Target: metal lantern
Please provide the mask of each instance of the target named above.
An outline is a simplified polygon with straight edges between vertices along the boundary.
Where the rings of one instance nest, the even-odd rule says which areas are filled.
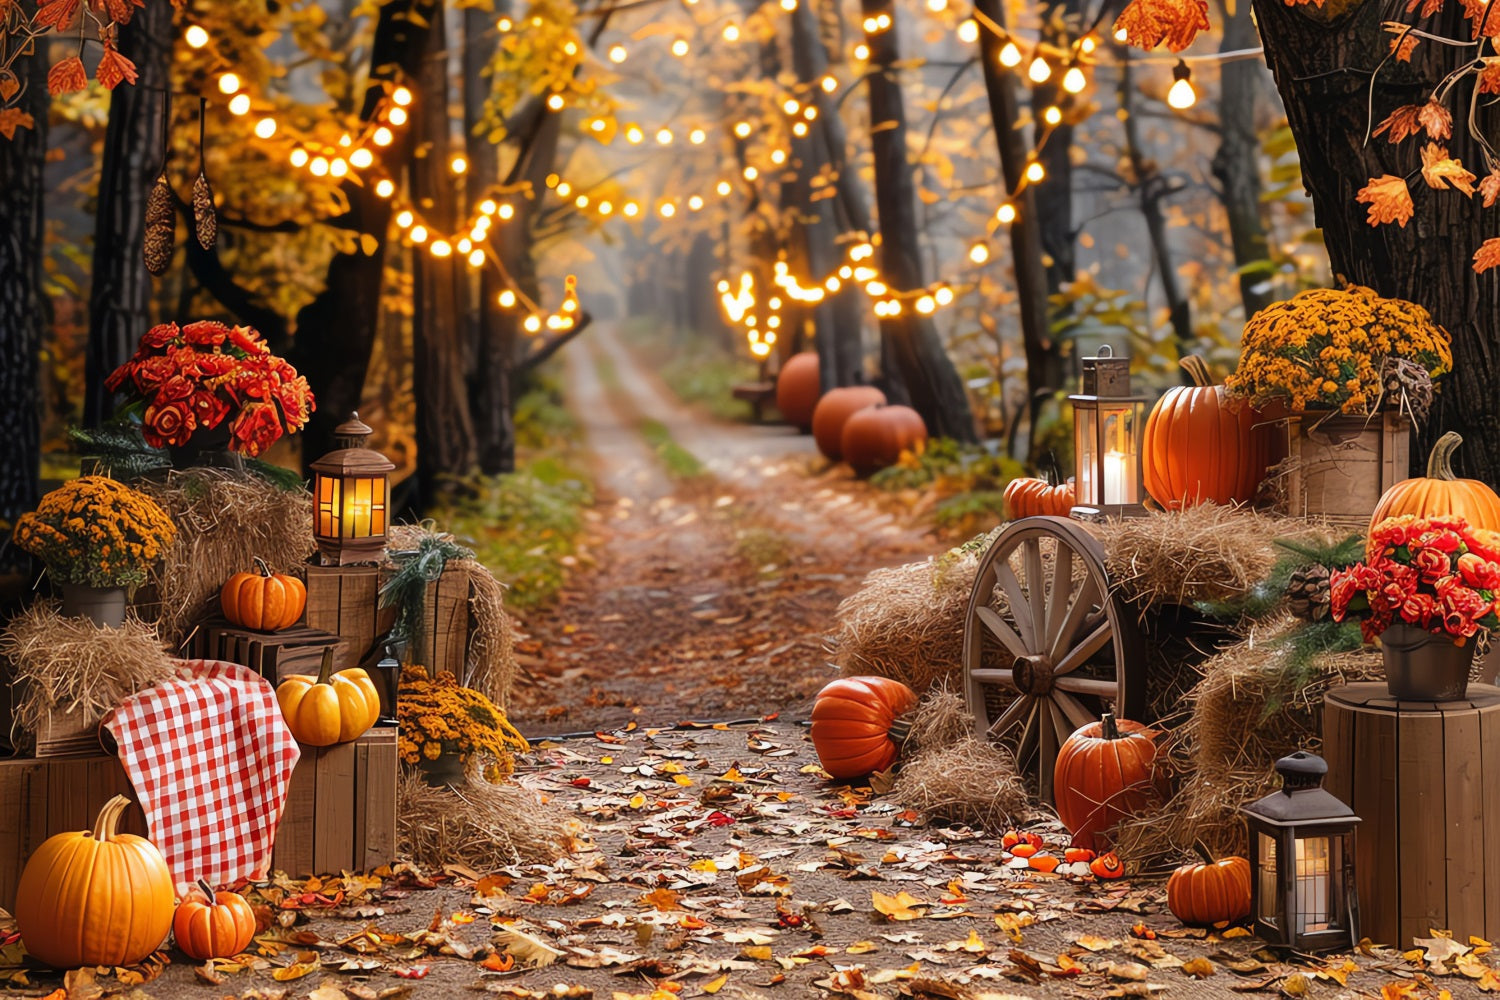
[[[1109,345],[1103,345],[1097,355],[1082,358],[1081,393],[1067,397],[1073,405],[1076,461],[1074,517],[1133,516],[1145,513],[1140,494],[1143,480],[1141,462],[1147,397],[1132,395],[1128,357],[1115,358]]]
[[[1354,877],[1354,832],[1360,820],[1347,805],[1321,787],[1328,764],[1319,756],[1299,751],[1278,761],[1275,768],[1284,781],[1282,789],[1241,808],[1249,827],[1252,913],[1255,933],[1266,941],[1301,951],[1331,950],[1356,945],[1359,939],[1358,914]]]
[[[359,420],[357,412],[335,429],[335,441],[340,447],[312,463],[314,504],[314,533],[323,565],[344,565],[379,562],[384,555],[388,516],[389,474],[395,467],[385,456],[365,446],[372,429]]]

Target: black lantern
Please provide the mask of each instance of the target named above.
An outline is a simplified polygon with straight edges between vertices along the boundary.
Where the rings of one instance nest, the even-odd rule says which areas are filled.
[[[1321,787],[1328,764],[1319,756],[1299,751],[1278,761],[1275,768],[1283,781],[1283,789],[1242,807],[1249,828],[1252,912],[1255,933],[1268,942],[1302,951],[1324,951],[1356,945],[1359,937],[1354,875],[1354,833],[1360,820],[1347,805]]]
[[[1141,500],[1142,476],[1141,460],[1147,397],[1132,395],[1128,357],[1115,358],[1109,345],[1103,345],[1097,355],[1082,358],[1081,393],[1067,397],[1073,406],[1076,460],[1074,517],[1135,516],[1146,512]]]
[[[344,565],[379,562],[384,555],[388,518],[389,474],[396,467],[384,456],[365,446],[372,429],[361,422],[356,411],[348,421],[335,429],[335,440],[340,447],[312,463],[314,506],[313,531],[324,565]]]

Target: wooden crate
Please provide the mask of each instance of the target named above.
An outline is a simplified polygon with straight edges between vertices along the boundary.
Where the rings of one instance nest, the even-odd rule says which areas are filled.
[[[194,634],[191,656],[198,658],[223,660],[248,666],[273,684],[290,673],[316,674],[321,664],[323,651],[331,647],[335,649],[335,665],[350,658],[349,643],[338,635],[314,628],[298,627],[276,632],[264,632],[239,628],[222,620],[200,623]]]
[[[394,622],[394,609],[379,607],[379,589],[389,577],[389,572],[373,566],[330,567],[308,566],[307,571],[308,598],[306,620],[309,627],[335,633],[347,641],[336,665],[340,668],[357,665],[358,659],[371,649],[377,637],[387,633]],[[469,567],[465,562],[451,561],[440,578],[426,587],[424,640],[420,648],[409,650],[408,661],[464,677],[470,636],[469,597]]]
[[[1374,418],[1335,416],[1320,420],[1315,415],[1291,416],[1288,426],[1287,514],[1319,517],[1352,530],[1365,530],[1381,495],[1393,484],[1408,478],[1411,423],[1399,413],[1386,413]]]
[[[1391,698],[1383,681],[1332,688],[1325,697],[1323,725],[1328,791],[1349,804],[1363,821],[1357,829],[1355,866],[1362,935],[1380,944],[1410,949],[1413,937],[1428,937],[1430,929],[1449,929],[1460,942],[1473,935],[1489,938],[1500,933],[1500,688],[1472,683],[1465,700],[1445,703],[1399,702]]]

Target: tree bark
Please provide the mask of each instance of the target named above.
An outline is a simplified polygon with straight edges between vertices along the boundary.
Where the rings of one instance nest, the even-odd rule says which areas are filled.
[[[1213,174],[1221,185],[1220,196],[1226,211],[1236,267],[1245,268],[1268,260],[1265,208],[1261,201],[1260,144],[1256,126],[1262,71],[1256,60],[1238,59],[1221,64],[1219,111],[1221,143],[1212,163]],[[1232,16],[1226,16],[1220,50],[1228,52],[1254,47],[1258,40],[1249,2],[1237,2]],[[1270,303],[1272,297],[1267,273],[1243,270],[1238,279],[1246,319]]]
[[[908,151],[904,102],[898,75],[898,12],[890,0],[861,0],[865,18],[886,14],[893,22],[888,30],[866,33],[872,71],[868,80],[873,154],[881,243],[879,248],[883,281],[895,292],[919,290],[926,285],[920,253],[914,174]],[[888,338],[912,405],[923,418],[930,434],[969,443],[977,439],[966,391],[932,323],[906,301],[899,316],[881,319],[882,331]]]
[[[1366,132],[1398,106],[1425,103],[1435,83],[1457,63],[1452,49],[1423,41],[1410,64],[1388,61],[1371,84],[1371,74],[1388,50],[1390,36],[1380,29],[1388,10],[1367,0],[1327,8],[1286,8],[1277,0],[1257,0],[1255,7],[1262,40],[1298,146],[1305,186],[1313,201],[1334,273],[1387,295],[1421,303],[1453,337],[1454,372],[1442,381],[1431,417],[1412,452],[1414,474],[1432,441],[1444,431],[1460,431],[1466,443],[1457,456],[1464,475],[1498,485],[1500,476],[1500,274],[1474,274],[1470,257],[1485,239],[1500,233],[1500,210],[1482,210],[1480,200],[1428,189],[1417,179],[1410,184],[1416,212],[1406,225],[1371,226],[1355,195],[1370,179],[1387,173],[1406,177],[1419,165],[1419,139],[1392,145],[1383,137],[1366,142]],[[1423,30],[1453,38],[1472,38],[1472,27],[1457,4],[1422,22]],[[1482,172],[1482,157],[1461,121],[1456,121],[1447,148],[1473,170]],[[1499,116],[1493,109],[1480,109],[1481,132],[1493,136]],[[1469,81],[1461,86],[1457,104],[1467,108]]]
[[[17,60],[12,69],[26,89],[17,106],[35,120],[32,128],[18,129],[11,140],[0,140],[0,400],[0,439],[6,443],[0,450],[0,522],[13,524],[20,515],[35,508],[40,492],[40,412],[39,357],[46,321],[46,299],[43,292],[45,163],[49,105],[45,46],[38,46],[39,51]],[[29,557],[7,544],[0,546],[0,569],[23,566]]]
[[[91,427],[112,416],[116,402],[103,384],[108,375],[132,356],[151,324],[152,281],[144,262],[145,201],[162,164],[163,118],[170,81],[170,62],[175,35],[172,4],[151,2],[140,8],[119,32],[119,51],[137,64],[137,85],[121,85],[112,90],[102,157],[95,224],[90,297],[90,327],[85,364],[84,424]]]

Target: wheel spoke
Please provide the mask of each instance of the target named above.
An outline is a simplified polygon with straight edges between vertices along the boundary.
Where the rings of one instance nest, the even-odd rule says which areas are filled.
[[[1068,545],[1059,542],[1055,551],[1056,558],[1053,568],[1049,592],[1049,613],[1043,646],[1050,650],[1055,644],[1055,635],[1064,619],[1064,612],[1070,610],[1070,599],[1074,593],[1072,576],[1074,552]]]
[[[1076,673],[1055,677],[1054,682],[1055,688],[1061,691],[1094,696],[1106,699],[1117,699],[1119,695],[1118,681],[1082,677]]]
[[[997,684],[1014,688],[1015,684],[1012,669],[986,668],[977,668],[970,671],[970,676],[973,680],[987,684]]]
[[[1027,655],[1029,651],[1016,631],[991,607],[981,606],[976,609],[976,615],[989,631],[1005,648],[1014,659]]]
[[[1059,688],[1054,690],[1052,697],[1055,702],[1062,710],[1071,725],[1072,729],[1076,729],[1095,721],[1095,716],[1090,712],[1072,695],[1061,689],[1059,684]]]
[[[1055,628],[1051,633],[1047,644],[1049,658],[1056,662],[1079,632],[1094,608],[1099,596],[1099,588],[1096,580],[1090,575],[1085,580],[1081,589],[1073,598],[1072,603],[1068,608],[1066,616],[1060,616]]]
[[[1113,639],[1113,629],[1111,623],[1106,618],[1062,659],[1056,662],[1054,669],[1054,677],[1070,673],[1086,662]]]
[[[996,574],[998,584],[1005,593],[1024,649],[1029,653],[1037,651],[1036,635],[1026,599],[1019,582],[1007,559],[997,567]]]
[[[1039,708],[1037,721],[1039,733],[1039,744],[1037,765],[1039,794],[1042,800],[1049,803],[1053,802],[1053,778],[1059,742],[1051,715],[1052,708],[1050,700],[1038,699]]]
[[[1016,749],[1016,762],[1018,771],[1023,771],[1031,750],[1037,739],[1037,723],[1039,714],[1036,710],[1037,700],[1026,695],[1025,700],[1030,711],[1026,718]]]
[[[1019,695],[990,725],[987,735],[993,737],[1003,737],[1006,732],[1016,726],[1029,707],[1028,703],[1034,699],[1028,695]]]
[[[1026,578],[1025,582],[1032,623],[1039,650],[1045,643],[1044,637],[1047,633],[1048,605],[1048,585],[1042,556],[1040,539],[1034,537],[1026,540],[1024,544],[1024,563]]]
[[[1066,715],[1058,700],[1054,699],[1048,699],[1047,704],[1050,711],[1050,721],[1059,746],[1069,737],[1078,726],[1072,724],[1070,720]]]

